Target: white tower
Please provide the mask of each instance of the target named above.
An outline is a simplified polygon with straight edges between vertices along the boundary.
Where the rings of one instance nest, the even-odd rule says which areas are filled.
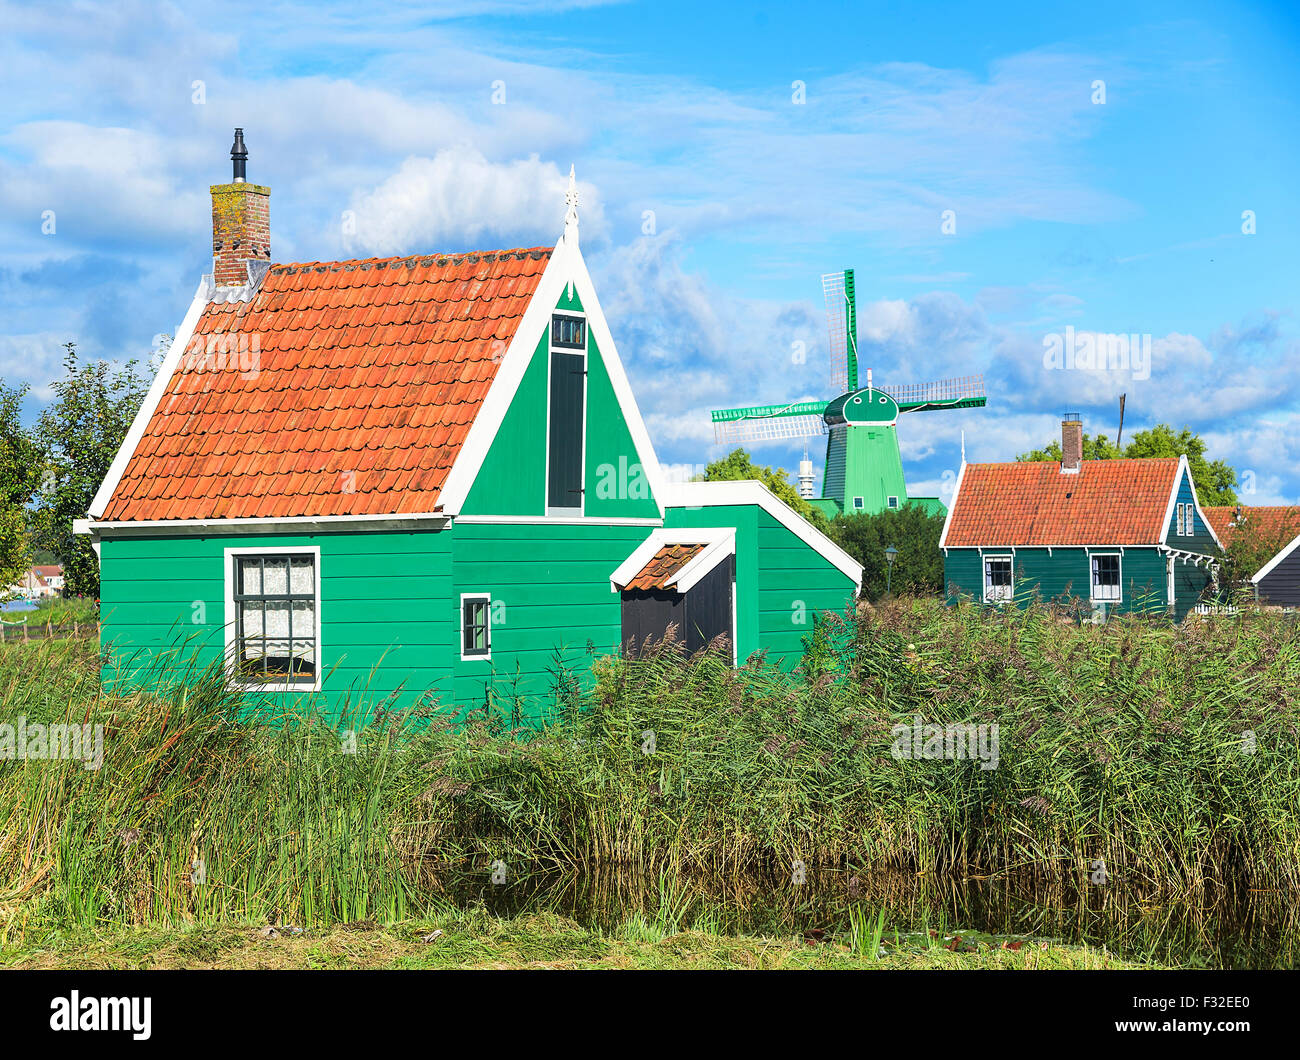
[[[813,465],[809,457],[807,444],[805,441],[803,457],[799,464],[798,479],[798,494],[805,499],[811,499],[815,496],[814,487],[814,474]]]

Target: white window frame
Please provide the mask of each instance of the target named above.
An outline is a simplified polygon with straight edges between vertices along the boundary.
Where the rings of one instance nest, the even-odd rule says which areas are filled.
[[[546,451],[543,489],[543,510],[546,516],[585,518],[586,488],[586,467],[590,376],[589,372],[590,324],[585,311],[564,309],[553,307],[546,317],[547,380],[545,400],[545,441]],[[579,504],[571,507],[552,507],[549,503],[550,429],[551,393],[551,370],[554,352],[581,356],[584,374],[582,421],[581,472],[581,490]],[[553,321],[556,315],[582,319],[584,340],[581,348],[557,345],[553,341]]]
[[[324,669],[322,630],[322,566],[319,546],[284,546],[268,545],[259,547],[227,547],[223,551],[225,599],[224,604],[225,658],[228,682],[239,688],[251,692],[299,693],[321,692]],[[309,555],[313,557],[314,610],[315,622],[315,680],[311,682],[246,682],[237,678],[236,607],[234,598],[235,586],[235,560],[239,557],[268,555]]]
[[[492,653],[492,599],[490,593],[482,592],[461,593],[458,611],[457,638],[458,636],[460,660],[468,662],[491,661]],[[486,653],[465,654],[465,605],[467,601],[485,602],[487,649]]]
[[[1097,603],[1115,604],[1123,602],[1123,553],[1117,551],[1089,552],[1088,555],[1090,594],[1090,602]],[[1098,558],[1114,556],[1117,561],[1118,577],[1115,589],[1116,595],[1112,597],[1106,596],[1098,596],[1096,591],[1098,587],[1096,582],[1093,561]]]
[[[852,511],[865,511],[865,499],[859,495],[852,498]]]
[[[1013,601],[1014,595],[1015,557],[1010,553],[997,553],[993,554],[981,555],[981,575],[983,587],[983,599],[985,603],[1005,603]],[[1011,581],[1007,589],[1007,595],[990,595],[990,588],[987,565],[995,561],[1006,561],[1010,567]]]
[[[899,510],[900,506],[900,497],[892,495],[887,497],[887,509],[892,510]]]

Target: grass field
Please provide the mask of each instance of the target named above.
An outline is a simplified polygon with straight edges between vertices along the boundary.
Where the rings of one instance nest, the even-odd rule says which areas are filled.
[[[123,927],[107,932],[84,930],[26,938],[19,946],[0,948],[0,968],[21,969],[288,969],[636,969],[753,970],[998,969],[1085,970],[1154,967],[1150,964],[1127,962],[1101,949],[1030,942],[971,941],[955,936],[896,944],[885,939],[875,956],[854,948],[852,939],[817,941],[799,937],[729,936],[687,930],[657,939],[639,932],[599,931],[548,913],[501,919],[470,913],[434,920],[383,925],[370,921],[310,930],[279,929],[272,937],[262,928],[245,925],[193,925],[181,928]]]
[[[235,722],[241,704],[216,673],[192,673],[181,685],[124,695],[101,695],[94,644],[72,641],[0,646],[0,720],[103,724],[103,768],[65,761],[0,761],[0,941],[25,961],[73,960],[92,934],[128,954],[135,938],[167,951],[183,933],[284,920],[306,930],[279,948],[329,946],[343,923],[371,920],[384,925],[426,924],[447,911],[437,880],[447,874],[632,871],[674,886],[716,885],[748,875],[788,881],[792,870],[888,873],[919,879],[1032,879],[1046,889],[1085,891],[1102,860],[1109,892],[1132,902],[1194,900],[1210,888],[1293,893],[1300,878],[1300,646],[1295,623],[1280,615],[1249,615],[1177,626],[1136,618],[1080,627],[1041,607],[995,614],[922,600],[901,600],[825,628],[800,675],[781,675],[758,659],[735,671],[713,655],[601,661],[590,693],[557,680],[553,723],[540,732],[508,732],[507,713],[452,727],[436,709],[384,717],[346,754],[338,734],[307,717],[280,717],[265,725]],[[925,722],[1000,725],[1000,761],[900,760],[891,755],[893,726]],[[610,943],[600,960],[664,960],[663,942],[629,939],[609,928],[580,930]],[[430,960],[437,947],[398,953],[405,935],[387,930],[375,960]],[[503,919],[466,929],[483,956],[512,930]],[[831,960],[798,943],[766,937],[789,960]],[[731,960],[732,941],[705,942],[717,960]]]

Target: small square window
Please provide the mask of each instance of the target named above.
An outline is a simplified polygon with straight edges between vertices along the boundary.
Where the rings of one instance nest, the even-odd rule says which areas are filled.
[[[484,595],[467,595],[462,597],[462,658],[490,658],[491,637],[490,622],[490,597]]]
[[[853,508],[856,510],[864,510],[864,499],[861,497],[854,497],[852,503]]]
[[[1007,556],[985,558],[984,597],[987,602],[1006,602],[1013,599],[1012,558]]]
[[[1091,596],[1094,601],[1119,601],[1121,597],[1121,571],[1120,556],[1116,554],[1093,555],[1091,560],[1092,570],[1092,591]]]
[[[899,505],[899,498],[896,496],[889,496],[887,499],[887,507],[890,509],[898,509]]]
[[[552,316],[551,337],[551,345],[555,347],[573,349],[585,349],[586,322],[584,318],[558,314]]]

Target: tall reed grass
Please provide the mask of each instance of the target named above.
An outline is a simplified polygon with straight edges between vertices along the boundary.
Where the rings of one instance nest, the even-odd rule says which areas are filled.
[[[508,709],[454,725],[436,706],[388,716],[359,733],[353,754],[338,733],[306,715],[247,722],[245,706],[215,670],[191,671],[147,693],[101,694],[95,649],[72,641],[0,649],[0,718],[105,724],[105,762],[97,772],[63,761],[0,761],[0,931],[36,923],[169,922],[247,919],[307,924],[420,916],[440,901],[439,880],[449,868],[519,875],[624,864],[661,880],[693,875],[789,877],[793,866],[982,877],[1015,874],[1082,886],[1100,860],[1113,887],[1181,893],[1221,886],[1290,888],[1300,884],[1300,633],[1287,616],[1256,614],[1171,625],[1134,616],[1081,627],[1045,605],[1001,612],[904,598],[826,623],[802,672],[786,676],[758,657],[733,670],[719,650],[684,658],[666,647],[634,659],[599,659],[590,692],[558,672],[553,719],[539,731],[518,730]],[[979,761],[895,759],[892,729],[919,716],[927,723],[999,724],[999,767],[981,770]]]

